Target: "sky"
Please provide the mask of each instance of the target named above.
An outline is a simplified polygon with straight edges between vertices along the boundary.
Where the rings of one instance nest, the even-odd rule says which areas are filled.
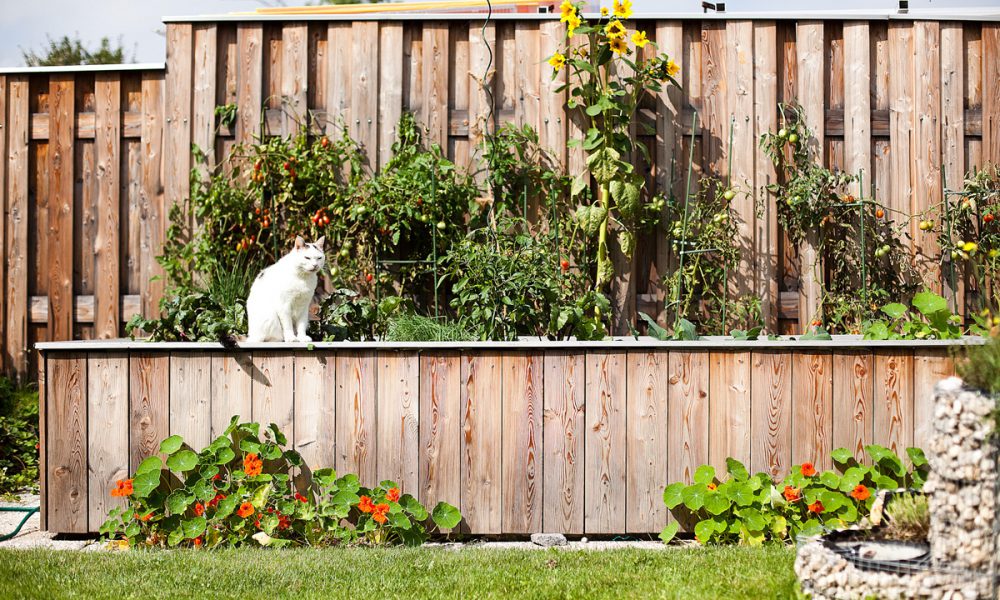
[[[262,6],[306,4],[295,0],[0,0],[0,67],[23,66],[21,48],[41,50],[45,45],[47,35],[56,38],[66,35],[77,35],[89,45],[94,46],[105,36],[115,41],[120,39],[128,54],[137,62],[163,62],[165,49],[161,17],[212,14],[251,10]],[[729,11],[794,10],[806,7],[813,9],[888,9],[896,6],[895,0],[725,0]],[[700,12],[700,0],[633,0],[636,12]],[[911,8],[940,8],[978,6],[1000,8],[1000,0],[911,0]]]

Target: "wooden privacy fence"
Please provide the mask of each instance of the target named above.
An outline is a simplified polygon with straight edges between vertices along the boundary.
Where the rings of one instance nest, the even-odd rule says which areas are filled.
[[[187,198],[192,143],[208,151],[212,161],[223,160],[234,143],[253,139],[263,122],[268,134],[291,133],[302,123],[333,132],[338,121],[366,148],[370,168],[386,164],[399,115],[412,110],[429,129],[429,136],[461,165],[477,165],[477,147],[491,106],[481,84],[489,84],[499,121],[533,125],[559,162],[575,173],[584,167],[583,153],[565,145],[582,131],[566,114],[545,60],[563,41],[563,26],[550,18],[500,16],[483,29],[482,16],[438,15],[431,18],[342,20],[184,19],[167,22],[167,67],[111,70],[9,71],[0,75],[0,145],[8,160],[0,161],[4,212],[0,272],[6,292],[0,299],[6,368],[21,373],[34,372],[28,349],[36,341],[117,337],[131,313],[152,314],[163,289],[155,259],[163,240],[168,207]],[[778,102],[800,101],[826,164],[864,174],[879,199],[903,213],[917,213],[941,201],[943,181],[956,187],[966,169],[1000,159],[1000,24],[991,20],[917,20],[860,14],[856,20],[724,19],[705,16],[635,21],[680,64],[682,86],[644,100],[635,133],[650,150],[651,163],[639,165],[658,191],[683,196],[685,162],[693,142],[697,174],[724,175],[731,157],[734,184],[746,193],[732,203],[744,256],[734,279],[740,291],[757,293],[769,329],[798,330],[818,305],[820,271],[799,266],[815,262],[813,249],[788,244],[760,187],[775,180],[772,167],[757,149],[758,135],[779,125]],[[642,236],[633,262],[619,256],[612,296],[628,321],[640,310],[663,317],[663,278],[671,264],[670,239],[659,231]],[[230,103],[239,106],[235,127],[218,127],[213,108]],[[916,251],[936,256],[937,246],[917,236]],[[941,280],[932,264],[927,283],[940,290]],[[693,110],[699,112],[699,127],[691,132]]]
[[[327,466],[358,474],[365,485],[391,478],[426,504],[444,500],[461,507],[467,531],[480,534],[523,534],[541,531],[600,534],[659,532],[669,518],[661,497],[668,481],[689,481],[698,465],[711,462],[722,474],[727,456],[738,458],[752,469],[780,476],[804,460],[831,467],[831,449],[847,446],[860,460],[864,444],[879,443],[902,453],[907,446],[924,444],[931,419],[933,383],[953,372],[946,343],[837,341],[833,342],[658,342],[647,340],[604,343],[386,344],[319,344],[310,352],[301,344],[270,344],[231,353],[214,344],[151,344],[120,342],[71,342],[41,344],[42,423],[41,448],[43,527],[56,532],[96,532],[115,501],[108,491],[157,450],[161,439],[178,433],[197,451],[226,428],[232,415],[264,424],[275,422],[312,468]]]

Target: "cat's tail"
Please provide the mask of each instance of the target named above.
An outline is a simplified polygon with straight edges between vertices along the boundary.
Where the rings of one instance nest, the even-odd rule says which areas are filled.
[[[236,336],[229,332],[223,332],[219,334],[218,342],[224,347],[229,350],[235,350],[239,349],[238,340]]]

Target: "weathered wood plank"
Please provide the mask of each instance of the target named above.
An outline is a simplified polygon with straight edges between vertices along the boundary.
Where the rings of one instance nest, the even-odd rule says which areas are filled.
[[[555,21],[540,21],[538,25],[539,31],[539,61],[544,64],[540,67],[538,92],[540,100],[539,105],[538,128],[540,139],[545,140],[544,146],[549,149],[555,164],[558,168],[565,168],[567,157],[567,125],[565,111],[566,91],[559,92],[555,91],[565,83],[567,70],[562,70],[552,78],[546,62],[552,55],[563,48],[565,32],[563,24]]]
[[[761,299],[760,311],[763,323],[768,331],[777,332],[779,313],[779,277],[778,265],[780,232],[778,227],[775,196],[767,192],[766,186],[777,182],[777,175],[772,162],[758,157],[755,162],[753,186],[750,192],[757,205],[764,207],[763,213],[756,217],[754,230],[755,250],[756,292]],[[758,141],[762,135],[776,129],[778,120],[777,107],[777,27],[774,21],[754,21],[753,26],[753,138]]]
[[[792,354],[785,352],[753,352],[751,360],[751,448],[749,468],[751,472],[765,472],[774,477],[780,477],[788,473],[791,465],[792,431],[792,406],[795,399],[792,394]]]
[[[72,309],[73,287],[74,215],[74,121],[75,79],[73,75],[60,74],[51,77],[49,84],[49,98],[53,129],[49,144],[48,167],[51,195],[48,202],[48,229],[47,233],[48,262],[40,265],[47,273],[49,304],[48,334],[51,339],[64,340],[73,339],[73,314]]]
[[[48,505],[47,523],[52,530],[67,533],[85,533],[89,531],[88,516],[88,429],[87,364],[86,355],[81,353],[67,353],[52,357],[47,360],[49,371],[47,382],[48,403],[47,408],[47,431],[58,435],[49,435],[47,447],[47,472],[46,477]]]
[[[305,485],[311,472],[324,468],[334,468],[335,463],[336,419],[336,358],[332,352],[295,352],[294,361],[294,448],[302,457],[305,466],[298,480],[300,487]]]
[[[382,23],[379,30],[378,97],[378,117],[377,121],[378,137],[378,167],[382,169],[392,156],[391,149],[397,134],[396,128],[403,112],[403,23]]]
[[[817,162],[824,164],[825,137],[823,127],[824,71],[824,25],[822,21],[799,21],[796,26],[797,80],[798,100],[802,108],[806,126],[813,132],[814,138],[810,152]],[[799,271],[799,322],[798,331],[805,331],[817,316],[820,309],[823,282],[822,258],[818,253],[818,232],[809,233],[799,247],[800,266]]]
[[[833,410],[832,394],[833,390],[832,355],[828,352],[811,351],[794,353],[792,368],[793,397],[792,422],[792,465],[810,461],[820,470],[833,467],[830,454],[832,450]]]
[[[833,431],[832,448],[847,448],[859,462],[865,457],[864,447],[873,442],[874,359],[870,352],[838,352],[833,355]]]
[[[925,214],[942,203],[941,178],[942,155],[941,150],[942,100],[941,96],[940,37],[939,23],[932,21],[915,21],[912,25],[914,54],[920,57],[920,69],[914,68],[912,76],[914,81],[913,90],[914,114],[912,144],[913,195],[910,200],[912,214]],[[940,247],[937,235],[926,235],[918,229],[919,219],[911,219],[912,248],[916,254],[915,259],[926,286],[939,294],[942,290],[942,272],[939,259]]]
[[[376,366],[374,353],[369,352],[338,353],[336,360],[336,382],[337,386],[336,405],[336,469],[340,472],[357,474],[364,485],[377,485],[376,466],[376,409],[377,405],[375,375]]]
[[[586,457],[585,486],[585,520],[584,527],[586,533],[610,533],[624,531],[626,523],[626,447],[626,412],[627,359],[625,354],[603,351],[589,352],[586,359],[586,411],[585,452]]]
[[[983,23],[982,32],[982,105],[983,122],[982,129],[982,163],[990,162],[994,164],[1000,163],[1000,25],[993,23]]]
[[[502,474],[501,465],[502,449],[502,356],[497,353],[463,353],[461,370],[463,426],[461,474],[463,487],[461,505],[465,528],[472,533],[494,534],[502,532]]]
[[[941,158],[944,165],[944,174],[945,182],[952,185],[962,180],[965,170],[965,147],[964,74],[964,48],[963,25],[957,22],[940,24],[940,43],[941,73],[940,86],[941,108]],[[944,280],[943,285],[948,289],[949,282]]]
[[[447,55],[449,44],[449,27],[447,22],[427,22],[423,26],[422,67],[423,84],[421,110],[418,114],[428,131],[428,142],[438,144],[443,148],[447,148],[448,135],[449,77],[449,67]]]
[[[115,487],[117,480],[129,478],[129,358],[127,353],[114,352],[94,354],[89,357],[87,368],[87,412],[89,437],[87,451],[89,476],[88,501],[90,527],[98,526],[104,522],[112,508],[126,505],[126,498],[112,498],[109,493]]]
[[[670,414],[668,421],[668,482],[692,482],[694,473],[698,466],[709,462],[709,394],[710,390],[709,371],[709,352],[671,352],[669,359],[668,397]]]
[[[852,174],[862,174],[864,182],[852,184],[852,191],[858,197],[866,197],[868,191],[860,186],[870,183],[872,175],[871,148],[871,105],[870,48],[869,25],[868,21],[850,21],[843,24],[844,50],[844,135],[845,170]]]
[[[170,356],[169,392],[170,396],[170,435],[180,435],[191,449],[198,452],[210,444],[212,433],[212,356],[206,353],[186,352],[172,352]]]
[[[584,530],[585,434],[586,419],[585,410],[585,355],[567,352],[547,352],[545,356],[544,391],[543,447],[545,464],[543,498],[543,531],[568,534],[582,534]]]
[[[350,121],[351,85],[353,36],[351,23],[345,22],[333,22],[328,25],[327,42],[330,49],[328,64],[326,104],[326,135],[334,136],[339,135],[340,127],[347,127]]]
[[[709,363],[710,397],[708,413],[710,433],[709,462],[715,466],[717,473],[724,473],[726,469],[726,459],[732,457],[746,464],[750,462],[751,448],[750,440],[751,414],[751,352],[711,352]]]
[[[193,25],[189,23],[168,23],[167,28],[167,70],[165,75],[164,104],[164,154],[167,159],[164,164],[164,201],[167,214],[172,207],[186,202],[189,195],[189,175],[191,167],[193,72]]]
[[[236,142],[249,144],[260,131],[263,81],[263,26],[259,23],[240,23],[237,27],[237,102],[238,108],[236,128]]]
[[[219,25],[214,23],[198,23],[193,26],[192,114],[191,129],[191,143],[205,153],[206,162],[195,165],[203,176],[207,174],[209,167],[215,165],[215,137],[216,125],[215,108],[217,104],[218,85],[226,86],[225,72],[221,81],[217,76],[218,72],[217,63],[220,43],[219,36]],[[223,48],[223,53],[228,49]],[[222,59],[227,57],[223,54]]]
[[[6,210],[5,258],[7,282],[4,295],[6,299],[4,359],[5,366],[16,373],[27,373],[28,361],[27,335],[28,331],[28,286],[29,168],[28,120],[29,106],[29,85],[27,77],[9,77],[8,81],[7,120],[7,131]]]
[[[755,181],[755,155],[757,146],[754,128],[754,34],[753,23],[747,19],[726,22],[726,81],[724,85],[727,96],[725,103],[731,120],[726,129],[727,141],[731,139],[730,171],[728,175],[727,185],[737,193],[730,204],[730,212],[737,230],[737,243],[742,249],[737,269],[730,277],[730,291],[740,297],[754,293],[755,243],[756,215],[753,189],[758,185]]]
[[[159,300],[164,291],[163,270],[156,260],[162,249],[168,216],[165,211],[163,197],[164,191],[163,174],[163,89],[164,81],[162,75],[144,75],[142,79],[142,96],[143,116],[141,142],[142,181],[140,191],[140,231],[141,235],[139,265],[140,295],[142,299],[142,311],[144,315],[151,316],[157,314]]]
[[[912,446],[914,429],[913,356],[912,351],[902,350],[880,350],[875,353],[875,368],[878,378],[875,382],[874,399],[874,440],[899,454],[905,453],[905,448]]]
[[[420,465],[419,470],[420,484],[418,498],[426,506],[433,506],[442,500],[458,507],[461,502],[462,487],[461,483],[463,406],[462,401],[461,356],[457,353],[420,355],[419,440]]]
[[[158,454],[160,442],[169,436],[169,388],[170,360],[168,354],[148,353],[131,353],[129,363],[130,431],[129,460],[130,473],[134,471],[145,458]]]
[[[255,372],[252,387],[252,410],[253,420],[265,428],[274,423],[289,440],[295,440],[294,421],[294,358],[286,352],[253,352],[252,361]]]
[[[247,422],[252,420],[253,379],[256,374],[251,354],[241,352],[232,354],[213,354],[211,358],[212,373],[211,378],[211,435],[213,439],[223,434],[233,416],[239,416],[239,422]]]
[[[419,392],[420,364],[417,353],[388,351],[378,353],[377,358],[378,371],[376,379],[378,403],[376,461],[376,473],[378,481],[389,480],[396,482],[404,492],[415,493],[419,490]]]
[[[669,406],[668,392],[669,356],[667,352],[630,352],[627,357],[626,410],[626,421],[628,430],[626,438],[626,531],[635,533],[658,532],[666,525],[668,512],[663,502],[663,490],[666,484],[668,448]]]
[[[353,139],[359,143],[365,152],[366,165],[373,169],[378,163],[378,136],[377,127],[378,107],[379,65],[378,44],[372,42],[379,37],[377,22],[353,22],[353,42],[351,76],[351,119],[348,124]]]
[[[6,220],[8,213],[7,190],[7,169],[9,157],[7,133],[9,129],[8,101],[9,85],[9,78],[5,75],[0,75],[0,132],[0,187],[0,212],[4,217],[4,222],[0,227],[0,288],[4,289],[0,296],[0,345],[6,342],[7,298],[10,288],[6,286],[7,256],[7,225]],[[8,352],[0,349],[0,373],[9,374],[10,370],[6,362]]]
[[[926,448],[932,432],[932,424],[934,417],[934,388],[939,381],[955,374],[955,364],[951,356],[946,351],[937,351],[915,350],[913,357],[913,382],[912,386],[913,400],[913,439],[911,445],[918,448]]]
[[[48,430],[47,419],[49,399],[47,382],[48,372],[48,365],[46,353],[39,352],[38,373],[39,413],[38,417],[39,435],[39,463],[40,527],[43,531],[48,529],[48,474],[48,462],[47,457],[49,444],[47,434]]]
[[[474,165],[482,160],[480,145],[484,133],[493,131],[493,124],[489,121],[491,96],[487,92],[492,93],[495,77],[496,67],[491,62],[491,49],[495,48],[496,34],[495,22],[486,24],[485,31],[481,24],[473,23],[469,24],[469,33],[470,71],[469,76],[472,80],[469,87],[468,112],[471,159]],[[481,169],[476,175],[477,181],[482,184],[486,175]]]
[[[543,474],[542,433],[543,387],[543,358],[541,354],[512,353],[503,356],[502,413],[502,494],[503,500],[502,527],[504,532],[525,534],[541,531],[542,525]]]
[[[888,78],[890,111],[890,163],[889,202],[890,214],[896,222],[903,222],[903,215],[911,214],[913,209],[912,199],[914,192],[912,188],[912,165],[914,126],[914,104],[912,78],[914,67],[913,24],[906,22],[890,22],[888,29],[888,50],[890,73]],[[917,226],[917,222],[912,222],[911,232]]]
[[[301,127],[309,124],[308,109],[308,27],[306,23],[293,22],[282,24],[282,44],[281,93],[283,104],[283,114],[282,135],[294,135]]]
[[[120,270],[119,253],[120,249],[121,171],[120,140],[121,98],[119,75],[97,74],[95,85],[96,109],[98,122],[95,143],[98,185],[97,228],[94,251],[95,269],[94,292],[95,320],[95,337],[109,339],[118,337],[121,326],[120,303],[119,298],[121,291],[119,282]]]
[[[728,173],[728,144],[731,121],[731,115],[728,105],[728,72],[726,23],[721,21],[709,21],[701,24],[701,62],[700,66],[701,96],[700,118],[703,128],[702,150],[705,157],[705,168],[714,176],[725,178]]]

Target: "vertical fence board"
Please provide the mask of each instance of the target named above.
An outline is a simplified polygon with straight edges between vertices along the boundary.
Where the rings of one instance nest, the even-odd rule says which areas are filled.
[[[984,164],[989,162],[995,165],[1000,163],[1000,24],[992,23],[983,23],[982,32],[982,145],[980,161]]]
[[[941,158],[944,165],[944,175],[945,181],[950,187],[963,180],[965,169],[965,139],[964,84],[964,50],[963,27],[961,22],[941,23],[940,32],[940,47],[941,69],[940,89],[941,111]],[[948,284],[945,280],[944,285],[947,290]]]
[[[336,471],[356,473],[363,482],[376,482],[376,475],[376,373],[375,354],[370,352],[338,353],[336,360],[336,451]]]
[[[914,150],[913,130],[914,106],[912,77],[914,70],[913,43],[913,30],[911,22],[890,22],[888,32],[889,69],[890,135],[890,161],[889,206],[892,210],[891,214],[897,222],[905,222],[905,216],[914,210],[911,201],[913,196],[912,181],[912,158]],[[916,227],[916,223],[912,223],[911,230]]]
[[[544,140],[544,146],[551,152],[557,169],[564,170],[566,166],[567,152],[566,144],[567,138],[567,127],[565,111],[566,91],[556,92],[558,88],[566,83],[567,70],[561,70],[552,77],[546,62],[553,54],[562,49],[565,32],[562,23],[551,21],[540,21],[538,25],[539,29],[539,61],[543,63],[539,75],[539,117],[538,128],[540,140]]]
[[[825,117],[823,108],[824,90],[824,26],[822,21],[799,21],[796,28],[797,76],[798,101],[802,107],[806,126],[813,132],[814,140],[810,151],[818,163],[824,164],[825,132]],[[810,232],[799,246],[800,267],[799,310],[799,331],[805,331],[820,310],[823,277],[822,268],[822,258],[818,254],[818,233]]]
[[[359,143],[365,152],[365,160],[368,167],[373,169],[378,163],[378,138],[376,118],[378,111],[379,61],[378,44],[373,42],[379,38],[379,23],[375,21],[353,22],[352,32],[353,38],[351,77],[351,101],[352,117],[349,123],[349,130],[353,139]]]
[[[668,395],[669,408],[671,416],[668,420],[668,481],[690,483],[698,466],[709,462],[709,352],[670,352],[669,364]]]
[[[165,221],[171,208],[176,205],[183,205],[187,200],[189,193],[189,174],[191,169],[193,60],[193,26],[189,23],[168,23],[167,28],[167,69],[165,75],[164,155],[167,159],[164,164],[164,183]]]
[[[549,352],[545,354],[543,443],[545,470],[543,500],[543,531],[570,534],[582,534],[584,530],[585,430],[586,419],[585,385],[586,355],[567,352]]]
[[[941,103],[940,34],[939,23],[931,21],[914,21],[913,26],[913,45],[915,56],[920,56],[920,68],[913,70],[913,96],[914,107],[912,167],[913,195],[911,199],[912,214],[922,214],[941,203],[941,168],[942,164],[941,145]],[[911,233],[914,237],[913,248],[917,254],[915,258],[926,286],[938,293],[942,292],[939,255],[940,249],[937,236],[922,234],[918,228],[918,221],[911,220]]]
[[[491,53],[496,41],[496,24],[491,22],[484,26],[478,23],[471,23],[469,27],[470,79],[468,107],[469,119],[469,132],[471,151],[471,158],[474,163],[482,161],[480,146],[484,133],[494,131],[490,116],[491,109],[487,89],[492,90],[496,68],[495,63],[491,64]],[[476,176],[478,183],[483,184],[485,172],[479,172]]]
[[[955,368],[954,361],[946,351],[920,350],[915,350],[913,357],[913,439],[911,445],[918,448],[926,448],[932,433],[932,424],[934,416],[934,388],[939,381],[955,374]]]
[[[501,533],[502,523],[502,495],[501,480],[502,434],[501,430],[502,390],[502,359],[500,354],[494,353],[463,354],[461,370],[463,425],[461,474],[463,488],[460,508],[468,531],[489,534]]]
[[[6,190],[8,180],[7,163],[10,155],[8,141],[9,124],[8,105],[9,83],[12,79],[5,75],[0,75],[0,218],[0,263],[0,321],[0,345],[6,342],[7,296],[9,289],[6,285],[7,257],[7,239],[9,235],[7,231],[8,206]],[[7,351],[0,350],[0,373],[10,375],[10,369],[7,363]]]
[[[730,288],[738,297],[751,294],[755,292],[754,277],[755,254],[754,233],[756,228],[754,198],[754,163],[756,148],[754,116],[754,37],[753,22],[745,20],[726,22],[727,47],[726,74],[728,81],[726,85],[728,116],[726,124],[727,144],[730,137],[730,122],[732,146],[727,156],[731,166],[727,185],[737,192],[729,206],[737,228],[737,244],[741,249],[738,270],[730,280]]]
[[[419,500],[427,506],[433,506],[442,500],[458,507],[461,503],[462,413],[462,359],[458,353],[435,354],[424,354],[420,356],[419,426],[420,477]]]
[[[130,354],[129,365],[130,430],[129,455],[129,470],[131,474],[145,458],[158,454],[160,442],[169,436],[169,391],[170,359],[168,354],[140,353]]]
[[[308,102],[308,27],[306,23],[285,23],[282,28],[282,40],[281,95],[283,104],[282,117],[282,135],[293,135],[302,126],[309,125]]]
[[[843,24],[844,50],[844,138],[845,170],[851,174],[862,174],[863,182],[851,184],[853,192],[858,198],[867,197],[867,190],[860,187],[871,181],[872,174],[871,159],[871,107],[870,48],[869,25],[867,21],[851,21]]]
[[[351,85],[353,37],[352,26],[347,22],[331,22],[328,27],[327,42],[330,50],[328,65],[326,103],[327,122],[326,131],[327,135],[339,134],[339,130],[341,126],[347,127],[350,122]]]
[[[89,480],[88,506],[90,528],[94,528],[104,522],[112,508],[126,506],[126,498],[112,498],[109,491],[115,487],[117,480],[129,478],[129,359],[127,353],[96,353],[89,358],[87,368],[87,429],[89,436],[87,449]]]
[[[139,258],[139,276],[142,313],[148,316],[157,314],[159,300],[164,290],[163,269],[154,258],[160,254],[165,238],[164,232],[167,226],[167,217],[163,202],[164,185],[163,180],[163,88],[164,82],[162,74],[144,74],[142,78],[142,100],[141,151],[142,181],[140,191],[140,211],[141,254]]]
[[[439,144],[443,149],[447,148],[449,120],[448,108],[448,92],[449,70],[447,54],[448,49],[449,29],[447,22],[431,22],[425,24],[423,29],[422,64],[422,103],[420,116],[429,133],[429,142]]]
[[[837,352],[833,358],[833,416],[834,422],[832,448],[847,448],[859,462],[865,457],[864,447],[873,441],[873,420],[874,368],[873,355],[869,352]]]
[[[253,420],[265,428],[274,423],[293,443],[295,439],[294,422],[294,358],[286,353],[261,351],[253,353],[252,362],[255,372],[252,387],[252,408]]]
[[[28,293],[28,259],[29,193],[28,187],[29,137],[29,87],[27,77],[9,77],[8,82],[9,92],[8,96],[7,141],[8,146],[6,178],[6,244],[4,248],[7,278],[4,293],[6,300],[4,361],[7,367],[17,374],[27,373]]]
[[[903,453],[907,447],[912,446],[913,436],[914,397],[913,390],[913,355],[911,351],[903,350],[880,350],[875,353],[875,371],[880,378],[875,381],[874,404],[874,439],[898,454]]]
[[[585,533],[608,533],[619,532],[625,530],[626,490],[625,446],[626,430],[627,359],[625,354],[597,351],[586,354],[586,413],[585,450]]]
[[[95,267],[94,298],[94,333],[97,338],[117,338],[121,327],[120,302],[121,288],[119,282],[120,271],[119,256],[120,242],[121,180],[120,133],[121,111],[121,93],[119,77],[114,74],[97,74],[95,86],[96,108],[95,139],[98,184],[97,231],[94,250]]]
[[[382,23],[379,34],[380,36],[378,72],[378,162],[379,168],[384,167],[391,157],[391,148],[396,138],[396,128],[402,115],[403,103],[403,25],[399,23]]]
[[[541,531],[542,527],[543,476],[542,447],[543,359],[541,354],[513,353],[504,356],[503,362],[502,407],[502,496],[503,500],[502,527],[504,532],[526,534]]]
[[[208,168],[215,164],[215,128],[216,124],[215,109],[217,101],[217,55],[219,47],[219,24],[195,24],[193,31],[193,62],[191,142],[206,154],[206,164],[197,165],[203,175],[207,174]],[[227,103],[220,101],[220,106]],[[224,78],[221,85],[225,85]]]
[[[417,492],[419,487],[419,391],[420,365],[418,354],[388,351],[377,354],[377,417],[376,472],[378,481],[391,480],[399,484],[402,490],[412,494]]]
[[[48,508],[48,525],[52,530],[67,533],[85,533],[89,531],[87,498],[88,494],[87,366],[86,355],[73,352],[48,359],[49,376],[47,380],[48,405],[47,410],[47,431],[59,433],[48,438],[47,495],[51,502]]]
[[[667,352],[630,352],[627,356],[627,377],[626,420],[627,426],[626,449],[626,531],[640,533],[660,531],[666,524],[668,512],[663,502],[663,489],[667,482],[668,430],[668,393],[669,356]]]
[[[751,472],[765,472],[775,477],[788,473],[791,465],[791,411],[794,400],[792,384],[792,354],[785,352],[753,352],[751,362],[751,415],[750,422],[752,443],[749,468]]]
[[[239,423],[253,420],[252,405],[254,367],[251,355],[247,353],[236,353],[234,354],[213,354],[211,358],[212,373],[211,378],[211,435],[213,439],[221,435],[228,426],[233,416],[239,417]]]
[[[50,115],[49,162],[48,166],[51,196],[48,203],[48,230],[46,234],[49,262],[41,268],[47,270],[48,291],[48,336],[58,340],[73,339],[73,306],[74,194],[74,153],[75,121],[74,96],[75,78],[71,75],[60,74],[50,77],[49,87]]]
[[[750,462],[751,446],[750,442],[751,420],[751,356],[749,352],[711,352],[709,364],[710,394],[709,409],[709,462],[714,465],[718,473],[724,473],[726,468],[726,459],[732,457],[746,464]]]
[[[799,464],[806,461],[814,463],[817,469],[832,468],[832,460],[830,456],[833,425],[833,376],[832,357],[830,353],[813,351],[796,353],[793,358],[792,377],[793,386],[792,435],[792,464]]]
[[[306,475],[318,469],[335,467],[336,414],[335,410],[336,392],[336,359],[332,352],[296,352],[294,359],[294,400],[293,405],[294,433],[294,448],[302,456],[304,464],[309,470],[302,475]],[[302,477],[297,480],[302,487],[309,478]]]
[[[775,196],[766,191],[766,186],[777,182],[777,175],[773,162],[754,153],[755,163],[752,188],[749,192],[757,205],[765,208],[755,220],[754,241],[756,280],[755,289],[761,300],[761,317],[766,330],[778,332],[779,302],[778,260],[780,232],[778,228]],[[777,107],[777,27],[774,21],[753,22],[754,49],[753,54],[753,140],[758,140],[765,133],[775,130],[778,122]]]
[[[192,450],[199,452],[211,443],[212,427],[212,370],[211,365],[212,359],[210,354],[190,352],[172,352],[169,358],[170,364],[169,380],[170,410],[170,435],[180,435]]]
[[[236,142],[249,144],[260,131],[263,85],[263,26],[258,23],[242,23],[237,26],[237,102],[238,108],[236,128]]]

